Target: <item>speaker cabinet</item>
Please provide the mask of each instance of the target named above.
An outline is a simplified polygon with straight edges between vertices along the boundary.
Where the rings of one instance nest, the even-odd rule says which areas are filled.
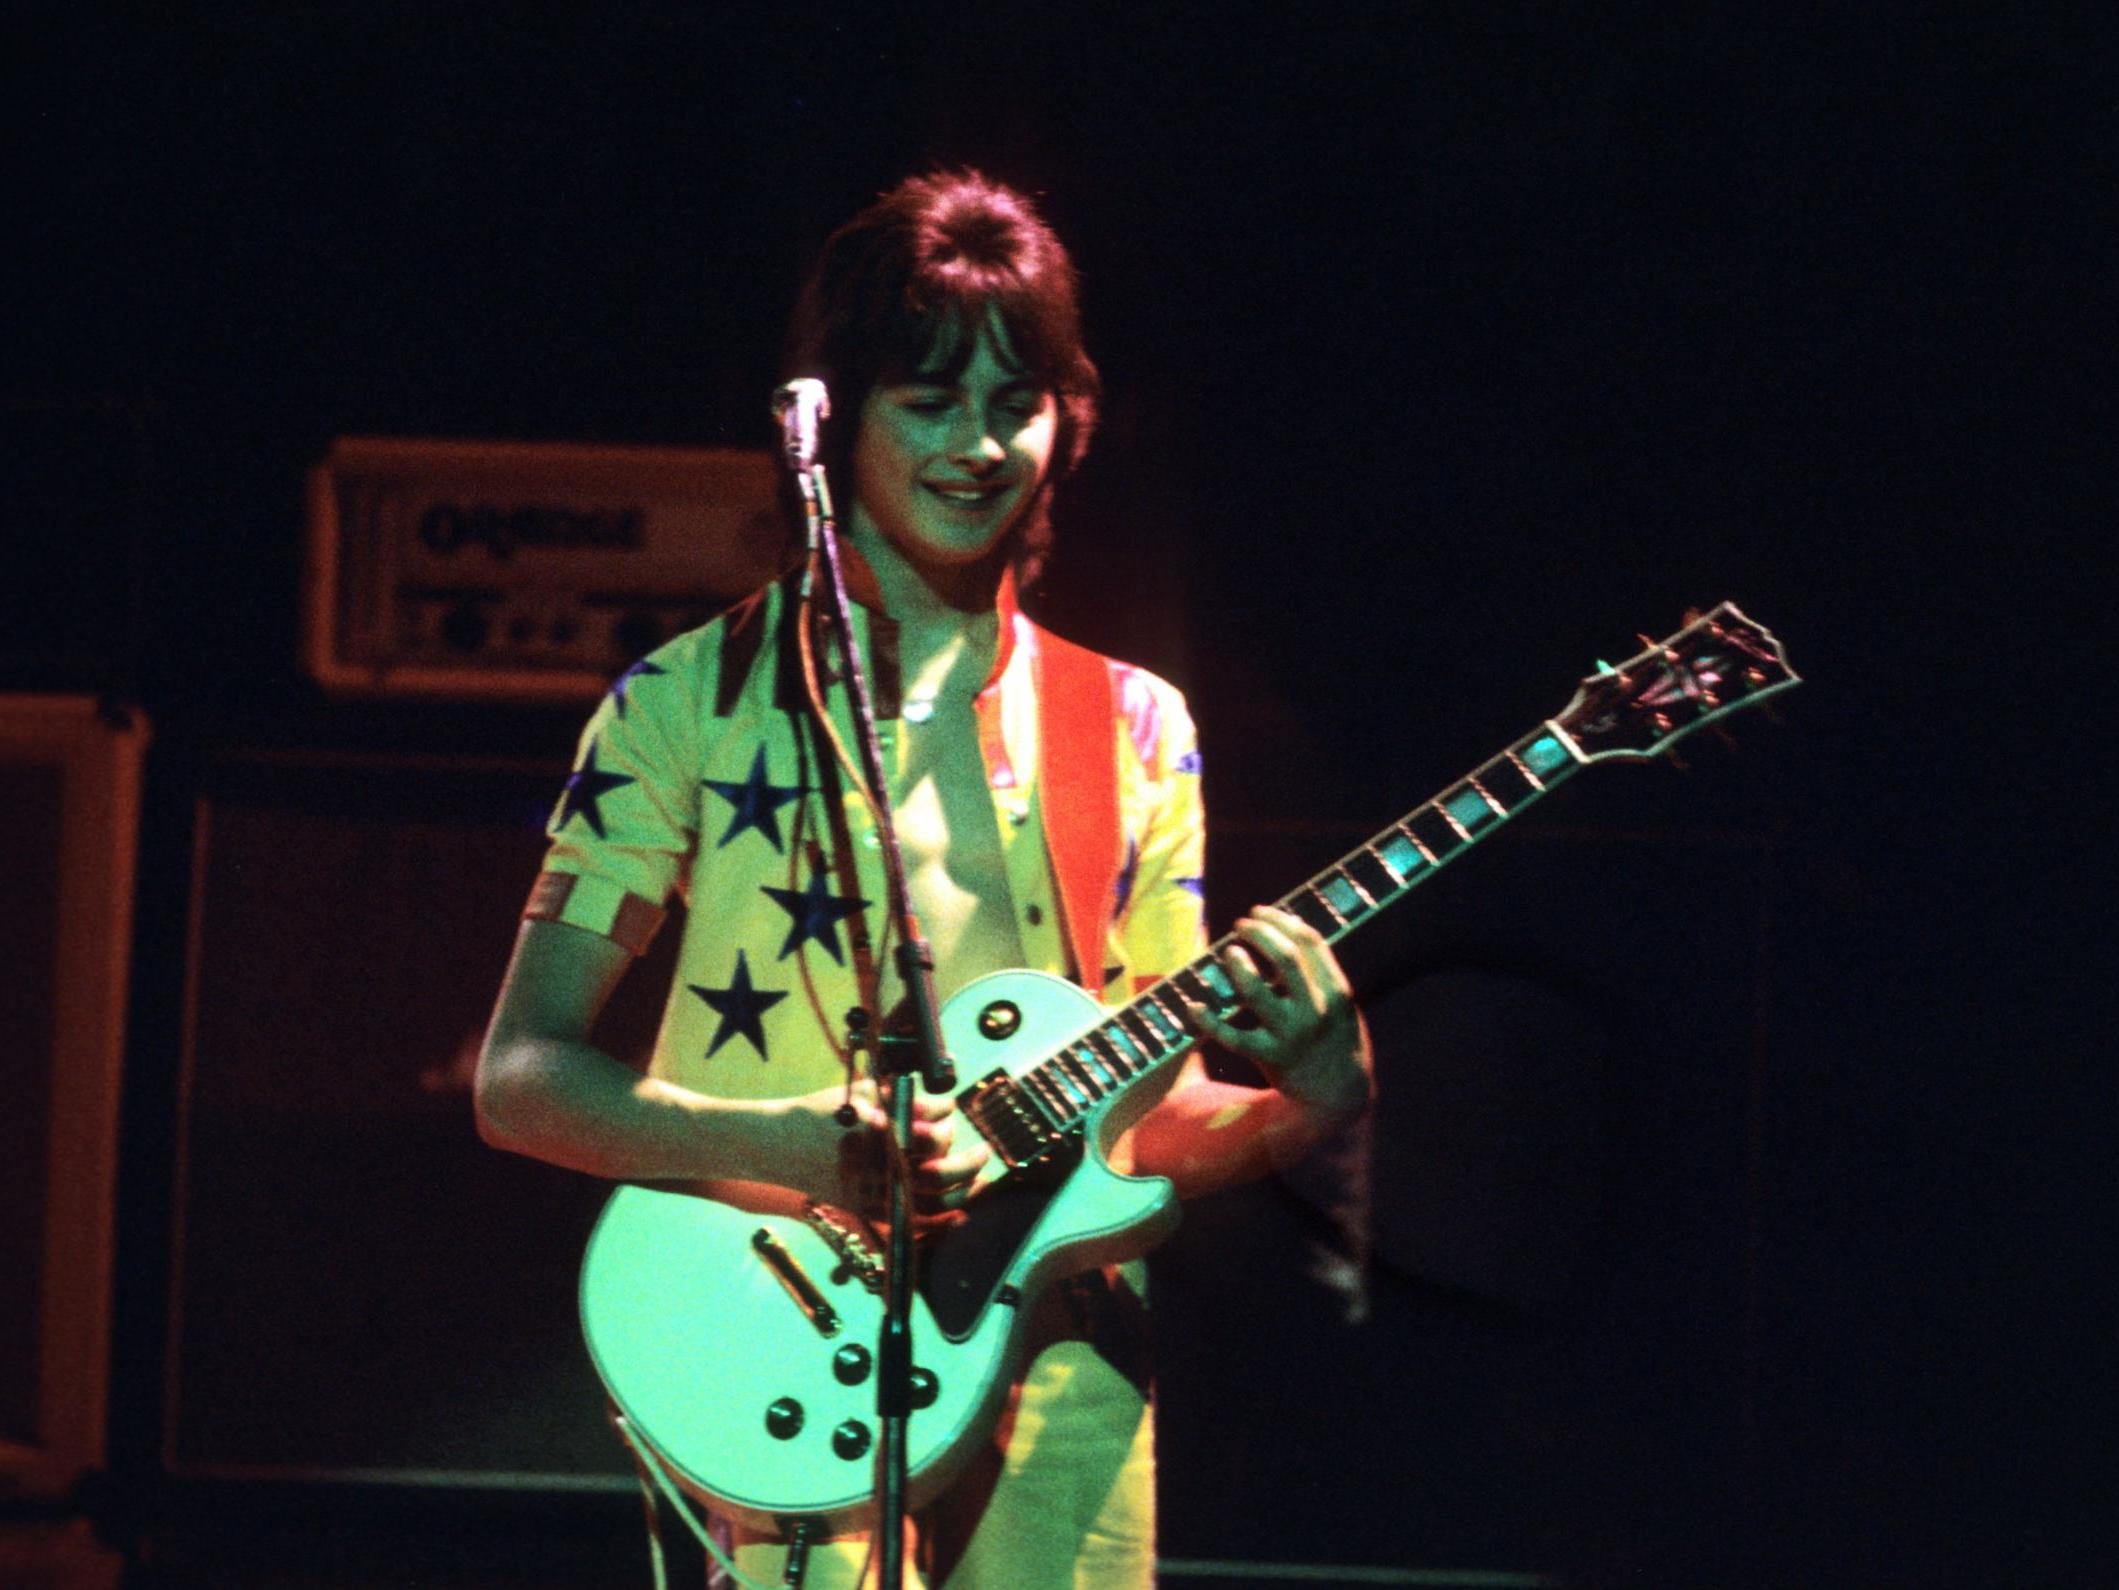
[[[0,1007],[0,1219],[0,1482],[29,1494],[59,1495],[103,1459],[116,1144],[142,759],[148,736],[144,722],[75,696],[0,696],[0,958],[7,976]]]
[[[596,1490],[632,1483],[576,1327],[575,1271],[605,1185],[487,1148],[476,1136],[470,1094],[474,1061],[565,769],[538,764],[255,754],[227,758],[208,768],[197,814],[165,1459],[176,1476]],[[645,1055],[676,935],[670,934],[621,986],[601,1038],[615,1053]]]

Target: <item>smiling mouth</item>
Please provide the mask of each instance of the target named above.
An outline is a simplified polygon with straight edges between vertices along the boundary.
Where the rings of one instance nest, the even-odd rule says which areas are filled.
[[[976,508],[987,506],[1005,494],[1009,488],[1007,482],[990,482],[973,485],[946,485],[923,481],[923,489],[946,503],[955,507]]]

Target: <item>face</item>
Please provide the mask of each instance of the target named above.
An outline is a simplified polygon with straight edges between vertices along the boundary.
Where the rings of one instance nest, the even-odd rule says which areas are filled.
[[[854,493],[852,528],[879,537],[915,566],[941,572],[976,563],[997,548],[1034,499],[1051,465],[1059,413],[1055,397],[1016,364],[997,320],[988,320],[960,374],[945,376],[946,346],[930,356],[930,367],[903,381],[876,386],[862,406],[853,457]]]

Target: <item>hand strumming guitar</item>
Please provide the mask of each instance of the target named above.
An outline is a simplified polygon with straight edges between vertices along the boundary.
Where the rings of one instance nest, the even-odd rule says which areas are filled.
[[[864,1076],[848,1088],[831,1086],[775,1105],[773,1133],[782,1165],[776,1180],[827,1203],[877,1219],[887,1207],[885,1169],[890,1119],[877,1084]],[[912,1162],[915,1209],[925,1215],[960,1209],[990,1154],[986,1144],[968,1125],[959,1130],[952,1097],[921,1092],[915,1095]],[[853,1118],[849,1125],[843,1114],[850,1105]]]

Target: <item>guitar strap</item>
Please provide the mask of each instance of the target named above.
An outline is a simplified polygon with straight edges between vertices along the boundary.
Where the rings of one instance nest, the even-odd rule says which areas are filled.
[[[1039,717],[1039,794],[1042,824],[1059,900],[1062,926],[1082,987],[1097,997],[1103,992],[1104,925],[1116,892],[1122,849],[1118,791],[1117,738],[1118,706],[1114,673],[1104,657],[1039,629],[1035,659]]]

